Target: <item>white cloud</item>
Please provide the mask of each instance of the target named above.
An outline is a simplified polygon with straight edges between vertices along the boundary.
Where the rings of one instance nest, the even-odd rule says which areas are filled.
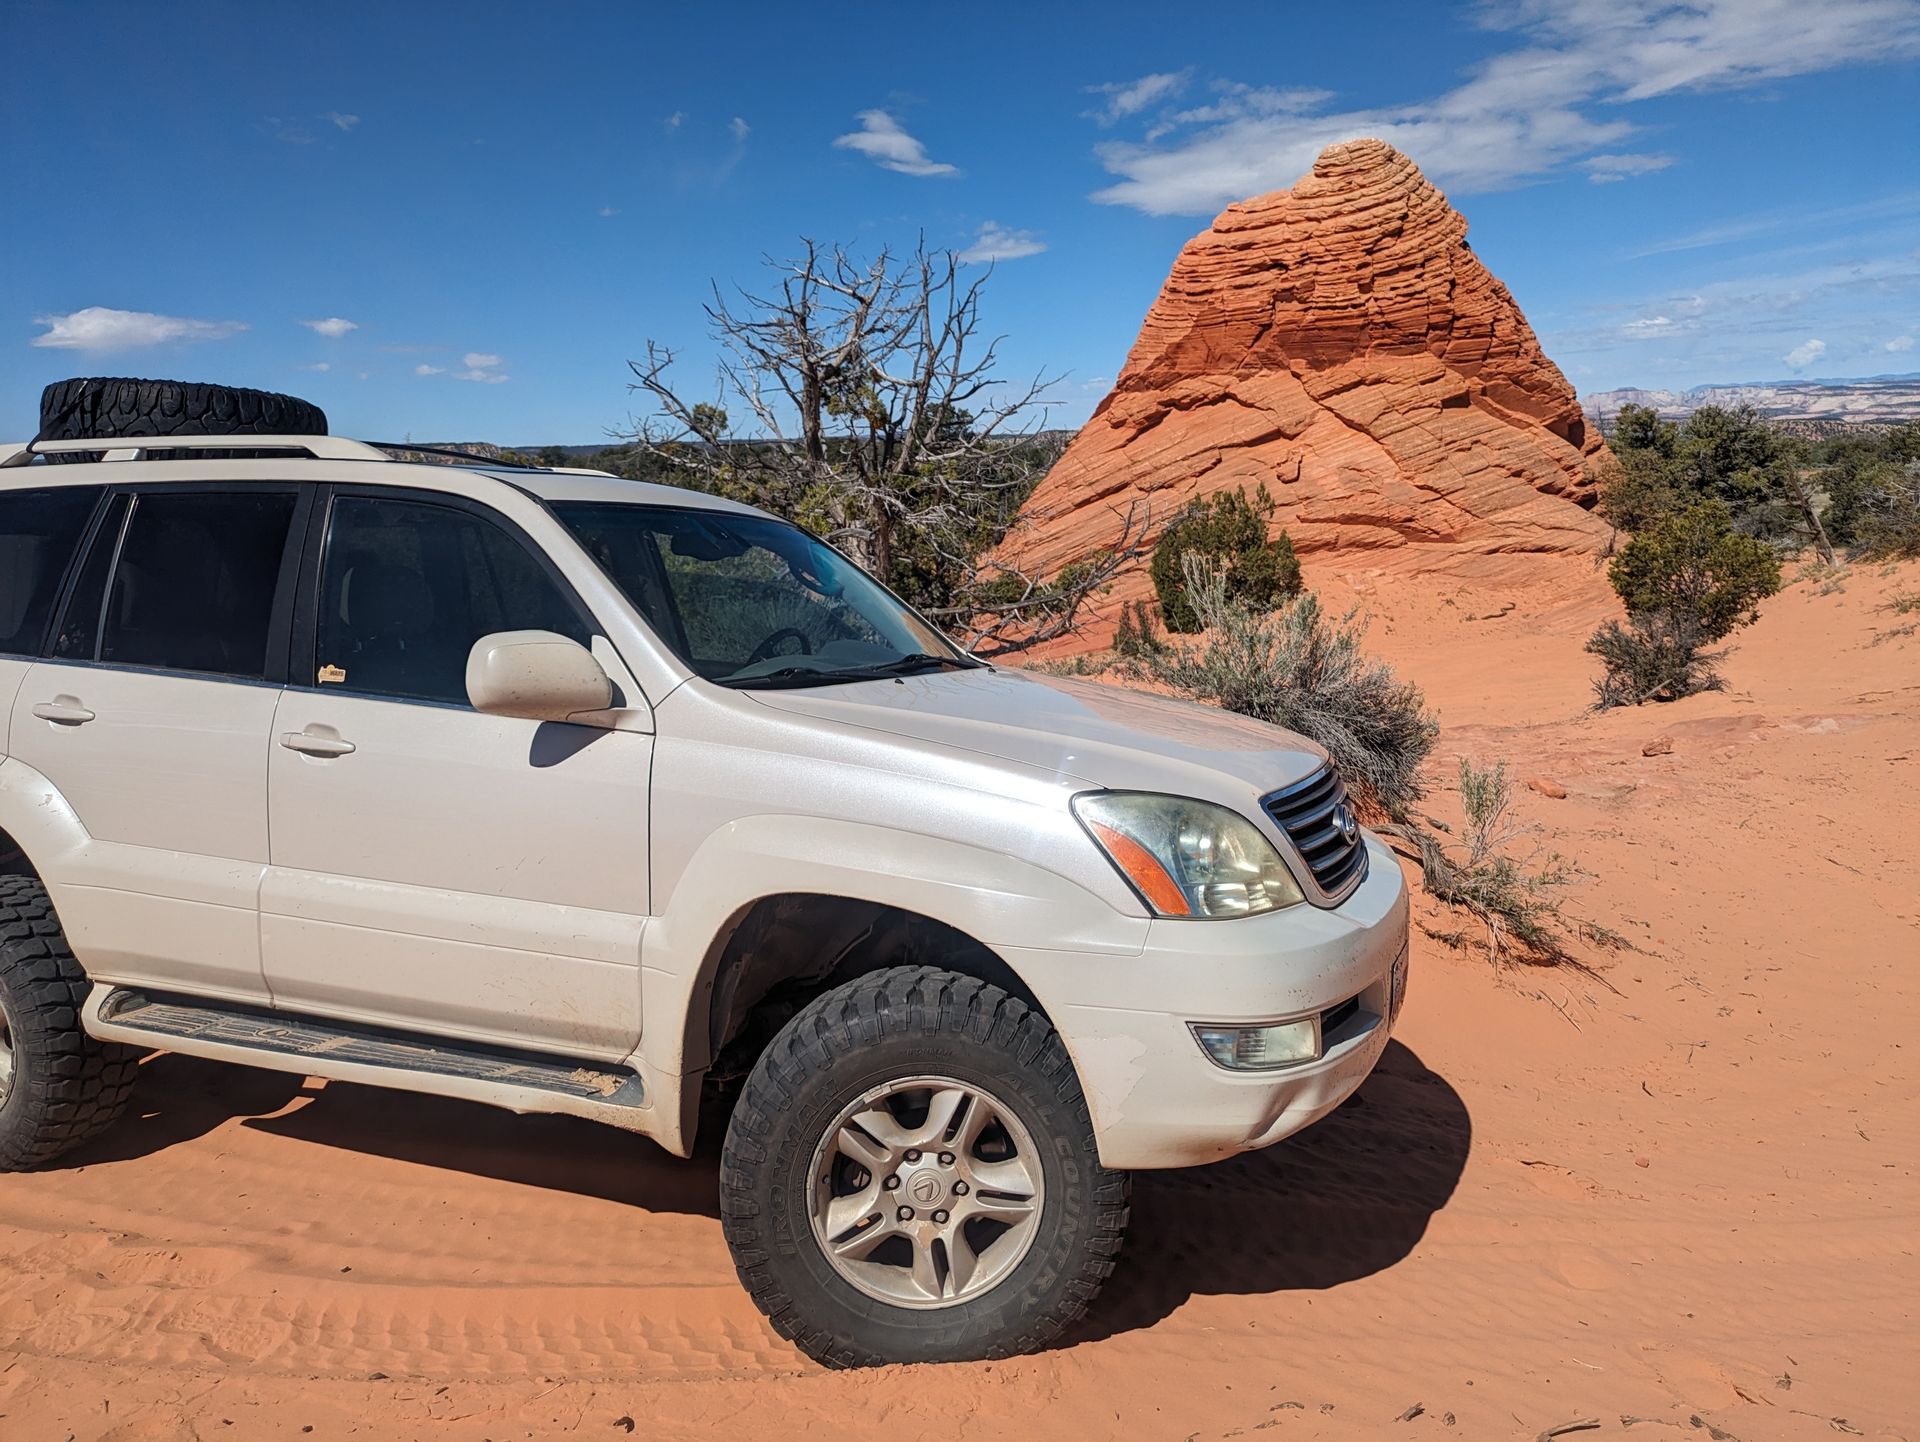
[[[339,338],[360,327],[357,323],[338,317],[331,317],[326,319],[301,321],[300,324],[327,338]]]
[[[612,218],[620,213],[618,209],[610,206],[602,206],[597,212],[600,218]]]
[[[981,226],[973,243],[958,254],[962,262],[988,262],[1021,258],[1045,252],[1047,245],[1031,230],[1007,228],[989,220]]]
[[[904,130],[888,111],[870,108],[857,114],[862,129],[838,137],[833,143],[835,147],[852,150],[864,155],[886,169],[913,176],[938,176],[959,174],[957,168],[951,164],[932,161],[923,143]]]
[[[325,373],[331,370],[331,363],[323,361],[297,366],[299,370],[321,373]]]
[[[98,351],[124,350],[171,343],[224,340],[248,328],[243,322],[188,319],[95,306],[60,315],[36,316],[35,323],[50,328],[29,343],[38,347]]]
[[[342,132],[350,131],[360,123],[361,117],[355,114],[348,114],[335,111],[328,111],[323,114],[321,118],[327,120]]]
[[[1646,336],[1666,330],[1674,324],[1670,317],[1664,314],[1634,319],[1626,323],[1623,329],[1629,336]]]
[[[680,129],[687,117],[685,111],[676,111],[662,120],[662,127],[670,133]]]
[[[499,368],[503,363],[501,356],[485,353],[466,353],[462,362],[466,369],[454,373],[456,379],[485,384],[500,384],[509,380],[508,376],[499,372]]]
[[[1099,109],[1085,113],[1104,127],[1181,93],[1190,82],[1193,72],[1190,68],[1182,71],[1150,74],[1131,81],[1109,83],[1087,87],[1087,92],[1106,97]]]
[[[1857,227],[1859,222],[1906,217],[1920,212],[1920,191],[1910,191],[1841,206],[1820,208],[1790,207],[1745,217],[1663,239],[1627,254],[1629,259],[1732,244],[1786,230],[1805,230],[1828,226]]]
[[[1914,350],[1916,344],[1915,337],[1911,335],[1902,335],[1886,342],[1884,346],[1885,351],[1891,353],[1902,353]]]
[[[751,127],[742,117],[736,116],[729,121],[728,128],[730,134],[736,142],[744,142],[751,133]]]
[[[1675,163],[1675,157],[1666,154],[1646,153],[1595,154],[1584,162],[1590,182],[1597,184],[1615,183],[1668,168]]]
[[[424,377],[436,375],[444,373],[444,368],[435,366],[425,363],[420,363],[414,367],[414,375]]]
[[[1795,371],[1804,369],[1822,357],[1827,349],[1826,341],[1819,339],[1808,339],[1788,352],[1783,358],[1784,362]]]
[[[1230,201],[1293,183],[1327,144],[1368,135],[1383,139],[1412,156],[1434,180],[1459,192],[1496,190],[1584,163],[1597,181],[1616,181],[1657,168],[1656,159],[1620,145],[1640,129],[1628,114],[1632,102],[1676,93],[1737,88],[1785,77],[1920,54],[1920,3],[1910,0],[1632,0],[1494,0],[1483,11],[1486,28],[1512,36],[1510,47],[1475,67],[1461,84],[1436,97],[1343,110],[1326,110],[1324,99],[1283,109],[1270,100],[1288,93],[1241,86],[1220,86],[1221,103],[1161,118],[1138,142],[1103,142],[1095,152],[1116,180],[1093,198],[1155,214],[1212,214]]]
[[[317,137],[304,125],[276,116],[267,116],[261,121],[261,129],[274,138],[288,144],[303,146],[315,144]]]

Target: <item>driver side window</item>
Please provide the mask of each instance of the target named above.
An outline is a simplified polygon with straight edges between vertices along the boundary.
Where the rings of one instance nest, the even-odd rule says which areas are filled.
[[[474,642],[494,632],[533,629],[552,631],[588,646],[594,633],[579,605],[517,537],[481,516],[451,506],[367,496],[339,496],[333,503],[323,568],[312,683],[359,694],[453,705],[466,705],[465,667]]]

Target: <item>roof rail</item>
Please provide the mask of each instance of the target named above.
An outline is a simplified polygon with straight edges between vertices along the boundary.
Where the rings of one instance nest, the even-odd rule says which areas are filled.
[[[549,468],[520,461],[488,457],[482,454],[453,447],[405,442],[369,442],[384,453],[399,452],[444,457],[482,468],[521,470],[543,470]],[[382,459],[390,459],[392,455],[386,454]]]
[[[305,453],[309,458],[341,460],[385,460],[389,457],[370,445],[343,437],[234,435],[206,436],[109,437],[38,441],[0,447],[0,468],[28,465],[36,455],[100,453],[103,461],[143,460],[153,450],[282,450]]]

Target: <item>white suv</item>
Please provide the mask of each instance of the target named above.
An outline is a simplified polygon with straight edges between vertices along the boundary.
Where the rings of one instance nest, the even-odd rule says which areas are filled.
[[[1393,855],[1358,828],[1324,752],[1299,736],[1177,701],[980,663],[820,540],[763,512],[701,494],[585,473],[412,463],[338,437],[251,436],[43,442],[0,448],[0,1171],[46,1164],[112,1122],[152,1048],[609,1123],[689,1154],[705,1085],[733,1099],[720,1165],[721,1214],[742,1282],[783,1335],[831,1366],[996,1356],[1044,1344],[1081,1316],[1115,1263],[1128,1213],[1127,1170],[1199,1164],[1276,1142],[1338,1107],[1380,1057],[1404,989],[1408,903]]]

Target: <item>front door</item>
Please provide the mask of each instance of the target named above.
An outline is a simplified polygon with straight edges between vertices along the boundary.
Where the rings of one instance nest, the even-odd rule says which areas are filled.
[[[331,499],[313,587],[312,619],[296,642],[291,681],[274,718],[270,762],[271,865],[261,897],[265,970],[278,1008],[599,1060],[622,1060],[638,1045],[640,934],[648,907],[647,810],[651,736],[479,715],[466,703],[465,666],[473,643],[491,632],[541,628],[592,644],[596,627],[578,598],[516,528],[485,508],[452,497],[341,489]]]
[[[301,504],[297,486],[141,487],[114,494],[70,589],[46,657],[31,666],[15,692],[10,729],[11,755],[51,780],[89,838],[74,851],[38,859],[58,899],[84,891],[85,901],[62,912],[69,939],[93,978],[264,1003],[256,896],[267,861],[267,743],[282,674],[296,557],[289,542]]]

